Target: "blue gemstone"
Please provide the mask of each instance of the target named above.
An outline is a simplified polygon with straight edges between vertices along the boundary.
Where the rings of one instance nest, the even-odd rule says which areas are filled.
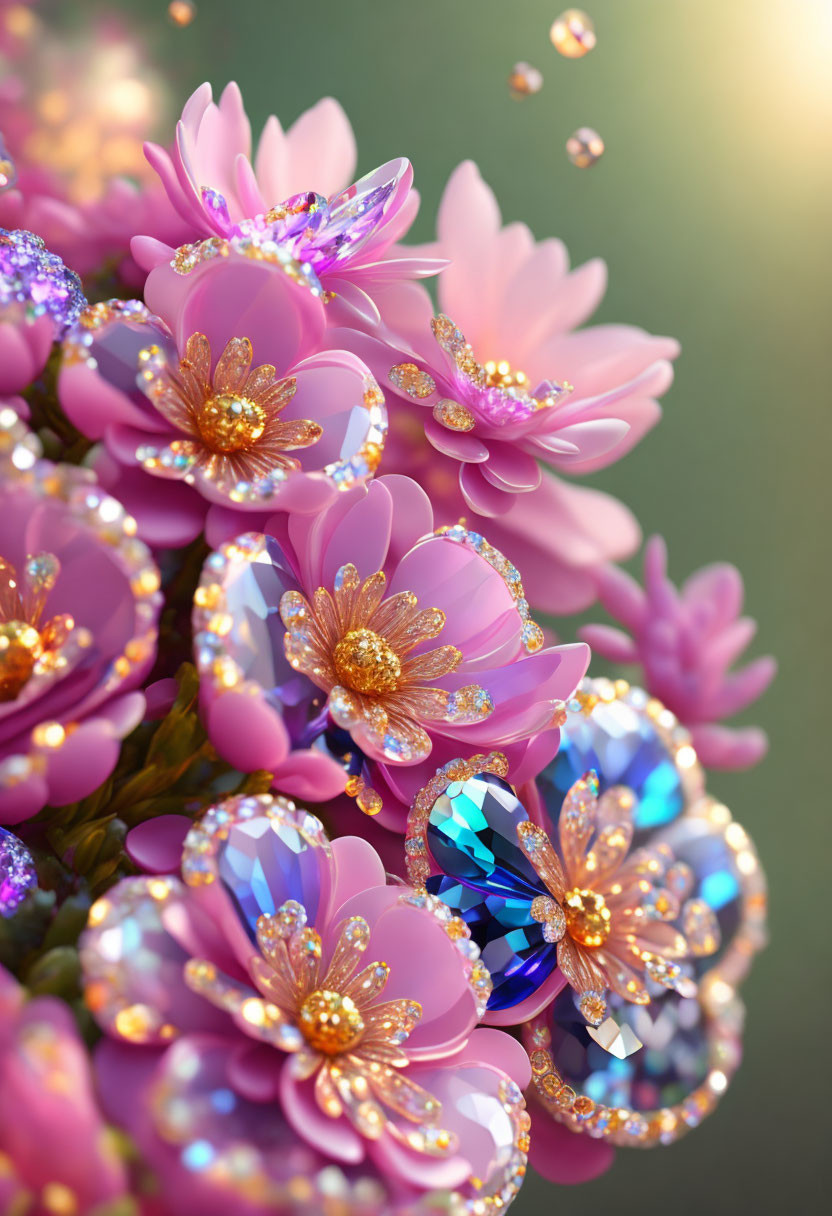
[[[445,874],[488,894],[532,899],[543,891],[541,882],[520,848],[516,832],[517,824],[528,819],[528,815],[510,785],[496,775],[485,773],[461,782],[453,782],[434,804],[430,814],[427,832],[428,847],[437,865]]]
[[[659,839],[670,846],[676,860],[687,864],[694,874],[695,884],[688,898],[701,898],[713,909],[719,926],[721,941],[719,949],[711,955],[696,961],[698,975],[712,969],[722,958],[731,946],[743,919],[743,904],[744,900],[743,879],[738,867],[736,856],[725,839],[725,827],[695,816],[685,816],[660,835]]]
[[[305,907],[309,922],[314,924],[320,901],[322,850],[310,845],[294,825],[264,816],[235,823],[217,853],[218,873],[252,938],[256,936],[257,919],[263,914],[273,914],[286,900],[296,900]]]
[[[556,966],[556,946],[544,942],[541,924],[531,919],[529,899],[505,899],[497,895],[488,895],[442,875],[428,880],[428,889],[439,896],[455,913],[463,918],[471,929],[472,938],[481,951],[482,960],[490,972],[494,986],[488,1004],[488,1010],[501,1010],[512,1007],[532,995]]]
[[[684,808],[686,799],[681,777],[672,755],[662,740],[654,724],[645,712],[618,699],[610,703],[599,702],[588,716],[581,712],[570,712],[562,729],[559,752],[536,780],[553,826],[557,823],[563,799],[572,785],[589,769],[597,771],[601,793],[612,785],[625,785],[633,791],[639,802],[634,818],[637,845],[644,842],[644,835],[675,820]]]
[[[529,817],[510,785],[494,774],[483,774],[462,782],[452,783],[433,805],[426,832],[431,855],[444,874],[429,880],[428,887],[468,924],[495,985],[487,1007],[493,1010],[510,1008],[533,994],[556,965],[556,948],[543,940],[542,926],[531,918],[530,902],[546,890],[519,846],[516,828]]]
[[[596,1102],[637,1112],[647,1112],[683,1102],[705,1079],[709,1070],[709,1038],[704,1015],[696,998],[682,998],[673,992],[659,993],[645,1006],[630,1004],[613,995],[609,998],[609,1014],[620,1024],[628,1024],[642,1043],[642,1048],[622,1061],[609,1054],[589,1036],[585,1020],[579,1011],[573,989],[566,987],[554,1001],[547,1016],[552,1037],[551,1051],[555,1065],[567,1084]]]

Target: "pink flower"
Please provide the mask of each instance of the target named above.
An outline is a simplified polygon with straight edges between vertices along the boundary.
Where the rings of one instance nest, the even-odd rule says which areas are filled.
[[[108,777],[116,763],[122,738],[142,719],[145,698],[135,690],[155,658],[159,574],[146,547],[134,538],[135,525],[119,503],[99,488],[89,471],[39,460],[39,446],[9,407],[0,408],[0,429],[3,441],[0,457],[0,822],[13,825],[35,814],[46,803],[61,805],[86,796]]]
[[[399,396],[401,403],[393,412],[385,468],[417,475],[443,516],[451,520],[464,516],[476,527],[484,527],[482,517],[498,517],[488,527],[493,540],[525,566],[529,599],[539,608],[564,614],[587,606],[594,596],[593,570],[606,559],[628,555],[638,542],[638,529],[628,510],[598,491],[571,486],[541,470],[539,461],[569,476],[594,472],[621,458],[659,419],[658,398],[670,384],[677,343],[622,324],[578,330],[600,301],[607,280],[604,264],[597,259],[570,273],[566,251],[558,240],[536,243],[528,229],[520,223],[502,227],[496,200],[472,163],[465,162],[452,174],[439,209],[437,245],[425,251],[451,260],[438,281],[440,315],[431,322],[432,306],[427,294],[412,284],[393,284],[375,296],[388,330],[377,337],[336,338],[368,360],[379,380]]]
[[[351,836],[329,843],[318,820],[281,799],[237,797],[211,808],[186,837],[181,883],[176,877],[125,879],[93,906],[81,949],[87,1002],[110,1039],[97,1052],[97,1073],[106,1109],[136,1135],[142,1150],[163,1176],[166,1194],[188,1211],[204,1198],[211,1213],[238,1188],[256,1212],[275,1210],[294,1173],[328,1162],[350,1177],[357,1171],[376,1180],[388,1195],[387,1211],[404,1212],[424,1193],[439,1189],[472,1195],[471,1177],[480,1178],[479,1197],[517,1188],[524,1169],[528,1122],[520,1088],[530,1081],[528,1061],[518,1043],[499,1031],[475,1029],[490,983],[462,922],[453,921],[442,902],[402,885],[386,887],[383,865],[366,841]],[[235,1154],[245,1161],[245,1170],[229,1169]]]
[[[223,256],[206,256],[189,267],[161,265],[148,276],[145,293],[149,308],[138,302],[113,301],[88,308],[66,338],[58,391],[67,414],[86,436],[104,440],[105,453],[96,466],[103,483],[114,486],[139,523],[139,534],[152,545],[184,545],[198,535],[213,502],[241,512],[267,509],[318,512],[339,488],[372,476],[383,447],[387,421],[381,393],[363,362],[348,352],[322,348],[326,324],[323,300],[296,260],[254,250],[234,238]],[[238,529],[245,527],[245,515],[240,513]]]
[[[312,191],[327,197],[345,188],[353,178],[357,156],[354,134],[342,107],[333,98],[325,98],[301,115],[285,133],[274,114],[267,120],[254,157],[250,124],[237,83],[228,83],[217,105],[213,102],[211,85],[205,82],[190,97],[177,124],[175,145],[170,152],[152,142],[145,146],[146,156],[158,174],[175,209],[191,227],[190,241],[229,234],[211,203],[213,195],[223,196],[231,222],[235,224],[264,212],[291,195]],[[211,191],[208,202],[202,195]]]
[[[329,320],[346,319],[376,324],[380,318],[372,297],[375,286],[391,279],[419,277],[437,272],[443,262],[392,249],[413,223],[419,200],[412,188],[412,168],[405,159],[392,160],[348,187],[356,159],[354,135],[339,104],[326,98],[301,116],[285,135],[274,115],[267,121],[252,165],[251,129],[238,86],[231,82],[224,91],[218,106],[213,103],[210,85],[203,84],[186,103],[171,153],[151,143],[146,146],[147,157],[157,172],[176,211],[191,228],[193,242],[249,236],[277,243],[313,270],[334,298]],[[133,255],[147,271],[172,257],[173,250],[153,232],[132,241]]]
[[[0,968],[0,1208],[3,1212],[22,1211],[40,1213],[70,1211],[83,1216],[125,1195],[125,1173],[96,1102],[86,1049],[80,1039],[71,1012],[63,1002],[47,996],[27,1001],[25,992],[7,971]]]
[[[225,545],[207,561],[196,599],[194,629],[208,728],[216,748],[235,765],[268,768],[273,737],[289,729],[299,746],[314,746],[343,757],[362,808],[377,813],[385,788],[393,798],[385,807],[385,823],[402,829],[405,805],[437,766],[463,751],[499,747],[508,757],[514,782],[530,777],[557,751],[558,731],[552,727],[561,703],[570,696],[587,668],[588,650],[580,645],[544,648],[542,631],[530,618],[519,571],[481,536],[459,527],[435,533],[432,507],[423,490],[409,479],[393,475],[342,495],[317,516],[274,517],[263,524],[265,534],[248,534]]]
[[[743,583],[739,571],[730,564],[713,565],[696,572],[679,591],[667,576],[666,543],[658,536],[648,541],[644,562],[644,591],[626,572],[611,566],[602,571],[599,578],[600,603],[630,631],[631,636],[608,625],[589,625],[580,634],[603,657],[614,663],[641,665],[643,685],[690,730],[695,749],[705,767],[733,769],[750,767],[759,761],[767,750],[767,737],[759,728],[733,729],[720,724],[720,720],[747,707],[765,691],[777,671],[773,657],[758,658],[737,672],[729,670],[756,633],[756,622],[740,615],[743,599]]]

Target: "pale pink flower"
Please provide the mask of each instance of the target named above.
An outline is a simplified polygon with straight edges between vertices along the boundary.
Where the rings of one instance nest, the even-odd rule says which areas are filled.
[[[727,563],[708,566],[693,574],[679,590],[667,576],[667,554],[664,540],[657,536],[648,541],[644,561],[644,590],[626,572],[611,566],[602,571],[599,578],[600,602],[631,634],[607,625],[588,625],[580,633],[597,654],[614,663],[641,665],[640,681],[650,693],[664,703],[691,732],[694,747],[705,767],[732,769],[755,765],[767,751],[767,735],[755,727],[739,729],[723,726],[720,720],[746,708],[764,692],[776,674],[776,661],[770,657],[760,657],[739,670],[729,670],[753,638],[757,627],[751,618],[741,617],[744,589],[739,570]]]

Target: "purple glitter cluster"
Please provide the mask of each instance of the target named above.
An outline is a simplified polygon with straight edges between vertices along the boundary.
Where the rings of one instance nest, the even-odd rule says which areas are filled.
[[[39,237],[25,230],[11,231],[0,228],[0,313],[16,306],[22,307],[27,320],[33,321],[42,316],[50,316],[57,327],[57,336],[61,336],[68,326],[74,322],[87,303],[78,274],[68,268],[57,255],[50,252]]]
[[[0,828],[0,916],[7,917],[11,916],[24,899],[27,893],[37,885],[37,877],[33,861],[29,852],[20,840],[7,830]]]

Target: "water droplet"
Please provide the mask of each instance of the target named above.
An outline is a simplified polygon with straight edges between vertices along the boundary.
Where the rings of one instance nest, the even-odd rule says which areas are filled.
[[[591,167],[596,164],[605,151],[603,139],[593,128],[583,127],[576,130],[568,139],[566,145],[567,154],[572,164],[580,168]]]
[[[575,59],[583,57],[596,46],[596,37],[594,23],[591,17],[580,9],[571,8],[566,10],[557,17],[550,29],[550,40],[557,51],[566,58]]]
[[[543,84],[543,75],[538,69],[527,63],[522,61],[515,64],[508,79],[509,88],[512,96],[517,99],[521,99],[525,97],[539,92]]]

